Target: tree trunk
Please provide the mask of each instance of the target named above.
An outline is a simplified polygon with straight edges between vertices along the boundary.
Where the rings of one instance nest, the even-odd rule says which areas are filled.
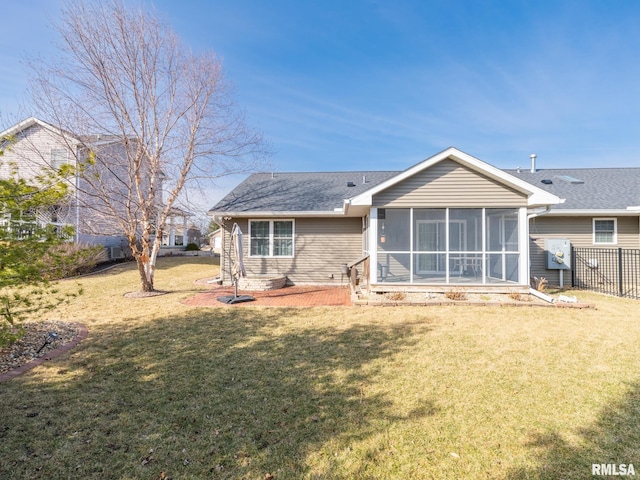
[[[154,266],[150,264],[149,257],[142,255],[136,256],[136,260],[141,281],[142,291],[145,292],[154,292]]]
[[[141,250],[136,241],[135,237],[130,238],[130,246],[137,264],[139,275],[140,275],[142,291],[145,292],[151,292],[155,291],[154,286],[154,276],[156,255],[150,256],[150,250],[148,234],[144,233],[142,237],[141,242]]]

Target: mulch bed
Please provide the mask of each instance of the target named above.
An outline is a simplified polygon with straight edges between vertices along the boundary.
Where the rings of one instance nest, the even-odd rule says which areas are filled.
[[[47,359],[57,350],[78,340],[82,331],[86,336],[86,329],[79,324],[57,321],[43,321],[41,322],[27,322],[22,325],[26,331],[23,337],[12,344],[0,350],[0,381],[2,381],[5,373],[10,372],[36,361],[34,365],[39,364],[38,359]],[[58,338],[50,338],[49,332],[55,333]],[[27,370],[23,368],[21,371]]]

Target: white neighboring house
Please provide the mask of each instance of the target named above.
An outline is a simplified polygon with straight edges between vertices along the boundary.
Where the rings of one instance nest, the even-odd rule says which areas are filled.
[[[70,198],[65,204],[38,214],[39,222],[57,225],[73,225],[75,233],[74,242],[93,245],[102,245],[106,248],[110,258],[121,258],[129,252],[128,242],[115,217],[105,205],[103,198],[107,197],[112,204],[125,203],[119,200],[119,189],[123,192],[128,188],[127,183],[126,164],[117,160],[123,158],[124,146],[120,140],[106,135],[97,135],[83,141],[77,137],[37,118],[31,117],[11,127],[0,134],[0,148],[5,151],[0,160],[0,176],[5,178],[9,176],[12,168],[16,168],[20,177],[28,181],[33,179],[45,169],[58,169],[67,163],[75,167],[78,160],[83,161],[87,158],[86,143],[99,149],[99,155],[102,159],[100,173],[105,180],[100,181],[109,190],[97,191],[77,172],[71,180]],[[158,191],[162,192],[162,178],[157,179]],[[162,200],[159,194],[158,207]],[[185,225],[188,213],[184,215]]]

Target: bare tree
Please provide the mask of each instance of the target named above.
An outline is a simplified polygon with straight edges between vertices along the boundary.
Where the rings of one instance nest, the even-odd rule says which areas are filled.
[[[80,180],[76,184],[83,208],[91,208],[93,223],[114,226],[127,238],[138,267],[143,291],[153,291],[156,259],[162,242],[162,234],[185,188],[201,179],[251,171],[262,162],[269,151],[261,135],[247,127],[243,114],[232,101],[230,89],[223,76],[221,62],[213,52],[194,54],[184,46],[173,31],[154,12],[127,9],[119,0],[95,1],[73,0],[65,4],[57,30],[61,36],[60,57],[52,61],[32,60],[29,64],[32,77],[30,92],[38,115],[60,128],[62,138],[81,142],[81,148],[75,145]]]

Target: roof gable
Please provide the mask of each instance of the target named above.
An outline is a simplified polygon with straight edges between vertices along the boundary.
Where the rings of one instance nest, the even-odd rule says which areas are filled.
[[[502,183],[449,158],[447,158],[374,195],[372,206],[396,208],[421,207],[440,208],[447,207],[462,208],[495,207],[499,208],[508,207],[518,207],[527,205],[528,195]]]
[[[437,154],[360,194],[349,199],[348,204],[355,206],[371,206],[375,195],[408,179],[413,176],[446,160],[452,160],[473,171],[497,182],[509,188],[527,195],[529,207],[548,205],[556,205],[564,202],[560,198],[540,188],[534,186],[512,175],[455,148],[451,147]]]
[[[35,117],[29,117],[0,133],[0,139],[3,139],[7,137],[12,137],[34,126],[39,126],[53,134],[64,137],[68,141],[77,142],[77,138],[71,134],[67,132]]]

